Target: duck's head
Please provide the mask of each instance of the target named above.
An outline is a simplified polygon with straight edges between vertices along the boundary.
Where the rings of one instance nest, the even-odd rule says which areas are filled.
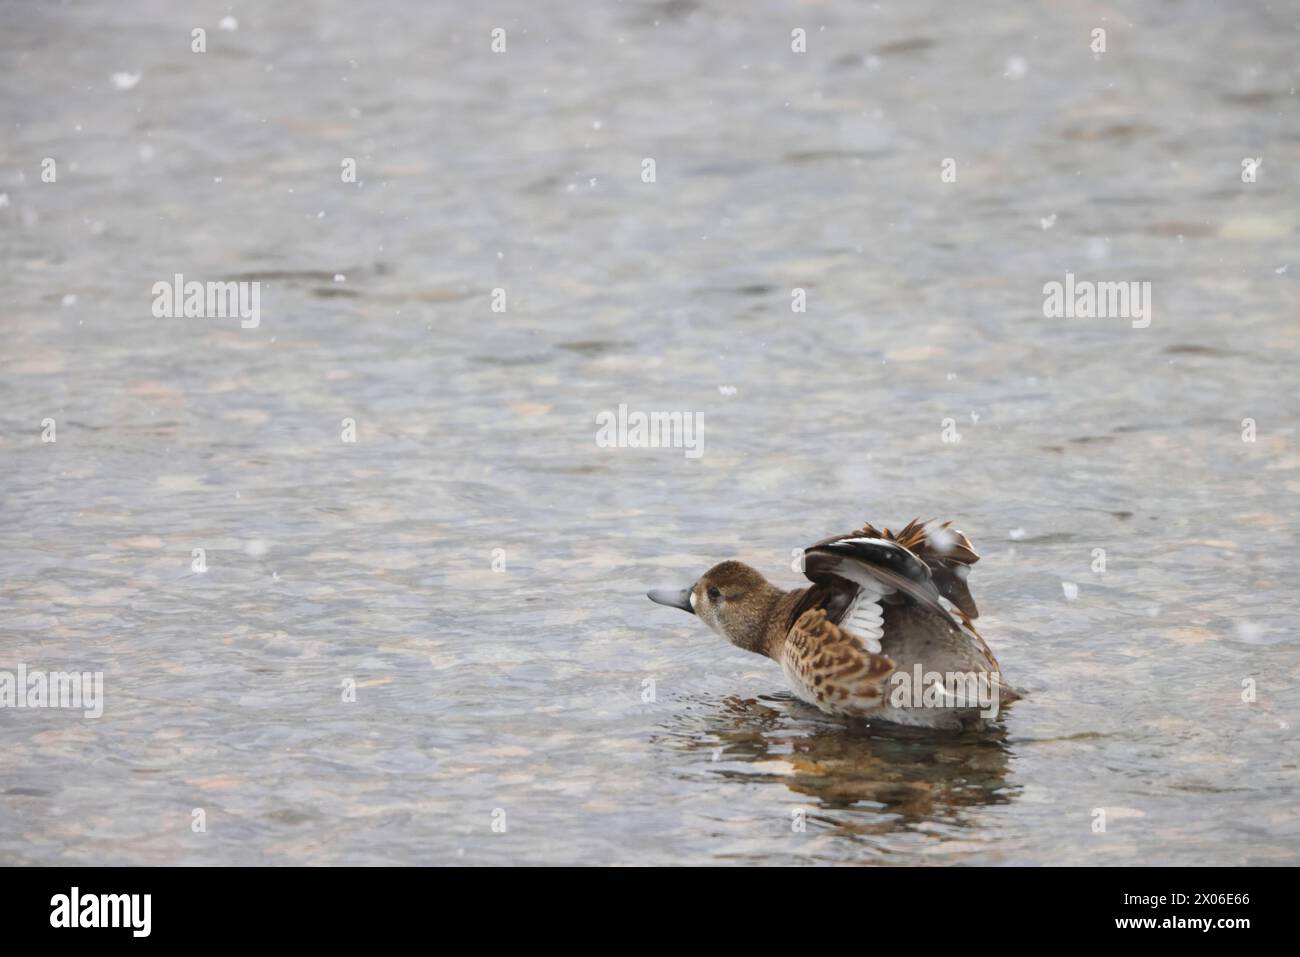
[[[653,589],[646,594],[654,602],[694,614],[713,630],[738,647],[761,653],[767,627],[768,614],[774,601],[780,597],[781,591],[769,583],[753,568],[739,561],[729,560],[713,566],[691,586],[683,589]]]

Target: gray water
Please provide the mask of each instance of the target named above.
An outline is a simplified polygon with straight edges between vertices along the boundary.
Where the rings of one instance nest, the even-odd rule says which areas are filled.
[[[104,712],[0,708],[0,862],[124,864],[468,863],[1295,864],[1299,847],[1296,353],[1300,337],[1300,14],[1292,3],[1031,4],[691,2],[596,4],[239,3],[228,31],[220,5],[160,2],[106,5],[3,3],[0,72],[0,669],[104,672]],[[791,550],[865,521],[895,525],[912,517],[956,519],[984,556],[972,575],[982,631],[1025,697],[989,732],[953,736],[844,725],[792,699],[775,664],[731,648],[690,617],[645,601],[646,586],[688,583],[715,561],[736,556],[792,588]],[[261,318],[154,318],[152,285],[174,276],[261,283]],[[1044,317],[1044,283],[1079,279],[1151,282],[1152,319]],[[704,451],[599,447],[596,416],[619,406],[699,415]],[[1241,181],[1244,157],[1263,157],[1254,184]],[[190,52],[192,28],[207,28],[207,53]],[[1092,28],[1107,28],[1107,52],[1089,50]],[[506,53],[490,52],[492,28],[506,29]],[[807,30],[807,53],[791,52],[793,28]]]

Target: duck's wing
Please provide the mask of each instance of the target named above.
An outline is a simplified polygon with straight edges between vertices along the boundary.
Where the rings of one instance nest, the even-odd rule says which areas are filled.
[[[898,533],[878,530],[869,523],[857,531],[823,540],[804,550],[804,572],[810,580],[821,583],[834,579],[846,579],[861,587],[860,600],[839,623],[852,627],[849,620],[864,607],[869,619],[873,608],[878,612],[880,597],[898,591],[926,607],[937,611],[955,626],[956,622],[938,599],[947,598],[958,610],[967,624],[979,615],[966,583],[969,566],[978,560],[968,537],[945,522],[928,534],[925,523],[914,520]]]
[[[878,612],[880,599],[897,591],[953,620],[940,601],[940,593],[934,581],[930,567],[904,545],[867,525],[859,531],[826,539],[807,548],[804,553],[804,573],[813,582],[822,582],[834,578],[845,579],[858,585],[869,611],[874,607]],[[847,617],[840,622],[847,625]]]
[[[914,530],[912,535],[915,544],[909,545],[930,568],[934,582],[940,593],[956,607],[968,622],[977,618],[979,613],[967,584],[970,568],[979,558],[970,539],[960,530],[951,528],[951,522],[946,522],[927,533],[924,525],[914,520],[908,528]]]
[[[792,688],[800,698],[828,712],[845,714],[867,713],[883,705],[886,701],[888,676],[894,671],[894,662],[886,656],[869,651],[859,637],[836,626],[828,617],[825,609],[813,608],[804,613],[787,634],[779,660]]]

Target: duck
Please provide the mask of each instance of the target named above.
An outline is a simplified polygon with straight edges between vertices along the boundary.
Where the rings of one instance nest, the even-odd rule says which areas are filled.
[[[657,588],[646,593],[651,602],[689,612],[736,647],[775,660],[796,697],[832,716],[956,731],[997,721],[1004,707],[1022,696],[1004,680],[998,661],[973,624],[979,614],[966,580],[978,557],[970,538],[951,524],[914,519],[896,533],[867,524],[854,531],[824,539],[802,550],[800,566],[811,585],[787,591],[771,583],[755,568],[733,559],[716,564],[685,589]]]

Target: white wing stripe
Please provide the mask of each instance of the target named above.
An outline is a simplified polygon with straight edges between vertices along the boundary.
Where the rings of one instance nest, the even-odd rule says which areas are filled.
[[[864,646],[873,653],[880,653],[883,634],[883,615],[879,602],[883,594],[883,586],[872,578],[870,586],[864,585],[860,588],[852,603],[839,623],[839,627],[853,633],[863,640]]]

